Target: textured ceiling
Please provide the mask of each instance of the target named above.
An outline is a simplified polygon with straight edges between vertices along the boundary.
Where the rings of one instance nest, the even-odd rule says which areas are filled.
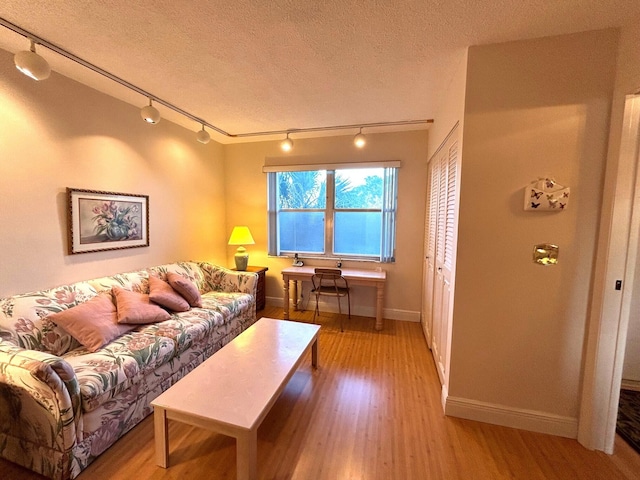
[[[640,16],[640,0],[317,0],[224,1],[216,0],[162,0],[133,2],[129,0],[1,0],[0,14],[3,18],[232,134],[238,133],[433,118],[441,93],[446,89],[466,47],[476,45],[620,26]],[[144,106],[146,99],[43,48],[39,52],[51,63],[53,70],[134,105]],[[0,26],[0,48],[13,52],[28,48],[26,39]],[[199,125],[159,106],[162,116],[195,131]],[[216,140],[227,143],[231,140],[212,134]]]

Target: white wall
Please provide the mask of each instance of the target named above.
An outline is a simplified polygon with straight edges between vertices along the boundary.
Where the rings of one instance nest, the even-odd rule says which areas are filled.
[[[14,67],[12,54],[0,49],[0,297],[179,260],[202,260],[223,261],[226,257],[226,240],[221,232],[225,225],[223,147],[213,141],[206,146],[196,142],[194,133],[165,120],[154,126],[143,124],[138,109],[53,72],[47,81],[36,82],[19,73]],[[66,187],[143,194],[150,196],[150,247],[76,255],[67,255],[67,218]]]
[[[367,132],[367,145],[362,151],[353,147],[353,135],[318,138],[294,139],[294,150],[289,154],[283,154],[277,141],[226,145],[227,237],[234,225],[243,224],[248,225],[257,244],[249,247],[251,265],[268,266],[266,294],[270,303],[282,302],[283,290],[281,269],[291,264],[291,259],[267,257],[267,204],[266,175],[261,171],[267,157],[295,157],[294,163],[395,160],[400,160],[402,164],[399,174],[396,263],[382,265],[388,276],[385,298],[385,317],[418,321],[421,302],[421,267],[426,189],[426,171],[428,130],[376,134]],[[375,316],[375,288],[355,287],[352,299],[352,311],[359,315]],[[342,266],[357,268],[374,268],[378,264],[345,261]],[[232,265],[235,248],[229,246],[227,264]],[[313,260],[306,263],[321,265],[325,262]]]
[[[609,113],[614,84],[617,32],[610,30],[469,48],[464,119],[460,214],[449,395],[468,406],[470,415],[496,407],[492,420],[499,423],[513,412],[539,412],[540,418],[561,419],[561,434],[574,435],[579,406],[583,352],[609,125]],[[532,213],[523,211],[523,188],[539,176],[551,176],[572,189],[571,207],[563,213]],[[559,265],[545,268],[532,262],[533,245],[546,242],[560,245]]]
[[[428,158],[430,159],[456,124],[457,122],[461,133],[464,128],[464,118],[465,96],[467,73],[468,51],[469,50],[465,49],[459,52],[458,60],[458,64],[449,84],[447,90],[440,95],[440,103],[437,108],[434,117],[434,124],[430,127],[429,134]],[[460,155],[464,157],[462,141],[460,141],[458,149]]]

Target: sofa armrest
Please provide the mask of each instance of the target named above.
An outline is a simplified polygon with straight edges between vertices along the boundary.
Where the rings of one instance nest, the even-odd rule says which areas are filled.
[[[0,341],[0,439],[0,448],[6,449],[15,444],[18,439],[21,445],[28,444],[50,448],[62,452],[70,451],[80,438],[81,424],[81,402],[79,386],[74,370],[64,359],[44,352],[24,349],[8,342]],[[6,458],[10,458],[17,453],[1,450],[0,454]]]
[[[236,271],[208,263],[202,262],[200,266],[204,274],[205,293],[211,291],[246,293],[251,294],[254,298],[256,297],[258,274],[244,271]]]

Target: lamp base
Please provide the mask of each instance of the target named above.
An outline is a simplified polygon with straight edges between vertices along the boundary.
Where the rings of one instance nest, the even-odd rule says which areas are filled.
[[[239,247],[234,257],[236,268],[236,270],[241,271],[246,271],[247,269],[249,256],[244,247]]]

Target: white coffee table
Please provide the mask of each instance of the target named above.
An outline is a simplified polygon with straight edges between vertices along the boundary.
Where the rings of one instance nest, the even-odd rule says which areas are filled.
[[[156,454],[157,464],[166,469],[169,465],[169,455],[167,422],[168,418],[237,438],[237,480],[252,480],[257,478],[257,429],[299,365],[303,356],[311,346],[312,352],[312,365],[317,368],[318,362],[317,338],[320,326],[290,321],[262,318],[163,393],[153,401]]]

